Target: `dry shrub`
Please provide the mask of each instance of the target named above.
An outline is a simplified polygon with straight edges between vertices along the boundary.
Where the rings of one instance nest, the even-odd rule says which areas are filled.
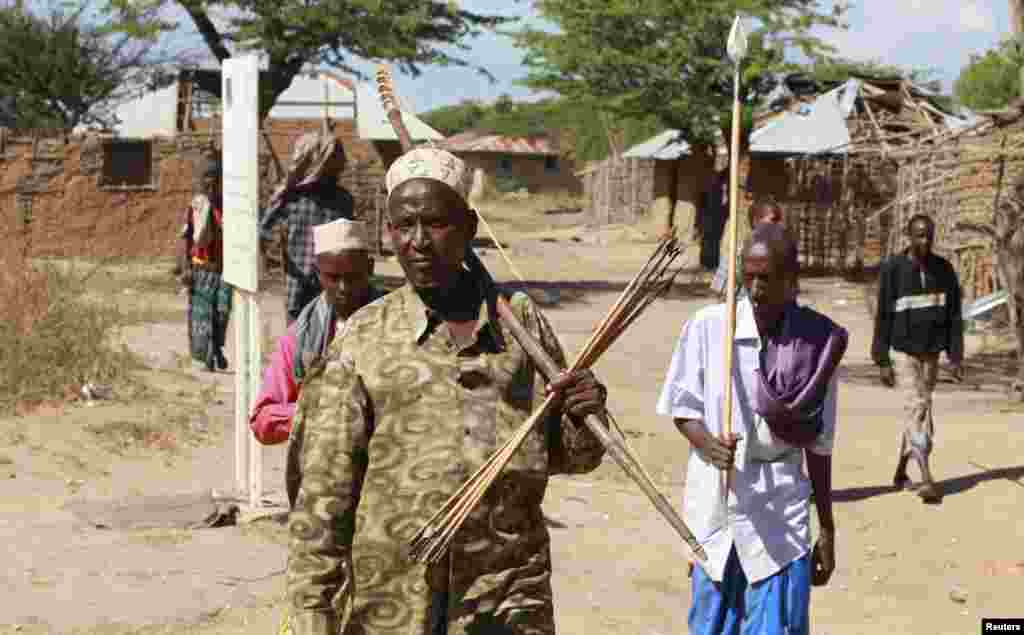
[[[90,423],[85,426],[86,430],[94,435],[98,441],[114,454],[124,455],[156,450],[160,450],[172,453],[179,451],[190,445],[196,445],[209,438],[209,432],[196,428],[192,421],[203,411],[195,405],[183,406],[178,409],[170,410],[163,408],[149,407],[136,418],[126,419],[115,418]]]
[[[5,249],[0,255],[0,411],[12,411],[19,402],[39,402],[75,394],[83,382],[118,383],[136,366],[135,358],[125,350],[117,350],[112,346],[113,336],[122,323],[122,316],[116,307],[87,300],[85,280],[89,274],[49,264],[33,264],[24,257],[22,249],[16,245],[14,249]]]

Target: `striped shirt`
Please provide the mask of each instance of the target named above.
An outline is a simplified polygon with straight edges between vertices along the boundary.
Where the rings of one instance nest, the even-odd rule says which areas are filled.
[[[889,258],[881,267],[872,354],[875,363],[884,367],[891,366],[890,349],[909,354],[937,353],[945,351],[952,362],[959,363],[963,355],[963,326],[960,285],[956,272],[948,260],[931,253],[921,267],[906,252]]]

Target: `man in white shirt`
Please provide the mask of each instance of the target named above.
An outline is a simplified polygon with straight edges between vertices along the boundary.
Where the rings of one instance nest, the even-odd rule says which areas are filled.
[[[744,253],[744,283],[749,295],[737,304],[733,381],[733,437],[722,438],[724,303],[704,308],[684,326],[657,406],[657,413],[671,417],[691,444],[684,506],[686,521],[708,553],[708,561],[693,570],[689,633],[693,635],[804,635],[809,633],[810,584],[825,585],[834,569],[834,525],[831,506],[831,459],[836,417],[836,368],[846,348],[846,332],[825,317],[795,303],[792,295],[798,272],[796,241],[778,224],[755,227]],[[809,500],[813,489],[821,533],[811,549]],[[731,470],[731,486],[726,505],[722,490],[721,470]],[[803,474],[803,460],[806,454],[809,478]]]

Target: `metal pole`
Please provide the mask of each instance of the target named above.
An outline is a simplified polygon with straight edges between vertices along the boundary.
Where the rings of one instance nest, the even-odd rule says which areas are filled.
[[[248,417],[250,401],[248,397],[248,379],[246,371],[247,352],[249,340],[249,327],[248,323],[250,316],[248,308],[249,294],[241,289],[235,288],[235,303],[237,307],[235,325],[236,356],[235,399],[235,473],[236,490],[241,498],[249,491],[249,458],[248,453],[249,445]]]
[[[247,384],[247,402],[244,412],[246,416],[245,431],[249,445],[249,497],[250,507],[254,509],[262,506],[263,486],[263,449],[253,434],[249,434],[248,425],[248,416],[260,388],[261,349],[260,334],[260,314],[257,294],[246,292],[248,317],[247,322],[248,358],[245,367],[245,380]]]

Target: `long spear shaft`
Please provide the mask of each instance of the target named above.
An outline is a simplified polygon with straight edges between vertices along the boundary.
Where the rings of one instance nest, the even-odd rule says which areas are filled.
[[[732,421],[733,401],[732,380],[734,360],[734,339],[736,315],[736,272],[739,219],[738,214],[738,172],[740,132],[740,68],[742,59],[746,52],[746,40],[739,15],[737,16],[729,35],[728,52],[734,63],[734,85],[731,130],[730,175],[730,226],[727,259],[728,265],[726,315],[726,328],[723,336],[724,364],[724,396],[722,430],[724,438],[732,435]],[[726,470],[723,474],[723,499],[727,504],[731,472]]]
[[[732,422],[733,402],[732,379],[734,360],[734,340],[736,316],[736,273],[737,248],[739,219],[737,215],[738,171],[738,157],[740,104],[738,97],[739,67],[737,63],[734,80],[736,87],[733,106],[730,167],[730,224],[727,259],[728,265],[727,287],[726,328],[723,336],[724,364],[724,396],[722,430],[725,438],[732,435]],[[728,497],[730,475],[728,471],[724,475],[724,497]]]

